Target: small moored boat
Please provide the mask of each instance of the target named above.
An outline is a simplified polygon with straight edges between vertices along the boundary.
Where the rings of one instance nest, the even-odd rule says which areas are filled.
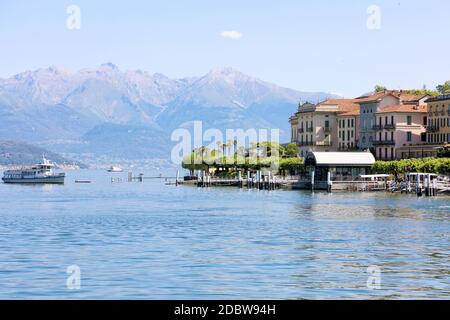
[[[123,172],[123,169],[119,167],[113,166],[112,166],[106,171],[111,172]]]
[[[48,160],[43,157],[42,163],[37,164],[30,168],[24,168],[16,170],[9,170],[5,171],[2,179],[4,183],[31,184],[64,184],[65,173],[54,173],[54,164]]]

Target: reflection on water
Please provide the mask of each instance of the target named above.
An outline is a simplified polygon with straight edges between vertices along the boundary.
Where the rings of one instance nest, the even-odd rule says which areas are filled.
[[[136,299],[275,298],[303,299],[326,298],[450,298],[449,264],[450,198],[430,198],[380,193],[356,194],[339,193],[334,194],[288,191],[270,192],[231,188],[219,189],[203,189],[168,186],[161,181],[138,183],[111,183],[110,174],[90,171],[68,172],[66,185],[28,186],[0,185],[0,266],[0,298],[119,298]],[[66,267],[77,264],[81,269],[81,289],[73,291],[66,288]],[[381,267],[381,290],[370,290],[367,285],[369,265]],[[93,184],[74,184],[75,179],[92,179]],[[113,176],[126,179],[126,173]]]

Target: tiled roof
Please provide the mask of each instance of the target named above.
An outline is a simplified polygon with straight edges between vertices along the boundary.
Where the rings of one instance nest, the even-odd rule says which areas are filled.
[[[440,95],[436,97],[432,97],[426,100],[425,102],[430,103],[428,102],[432,102],[443,101],[450,100],[450,94],[442,94],[444,95]]]
[[[426,113],[427,111],[427,106],[425,105],[419,105],[421,106],[414,105],[405,104],[401,105],[389,106],[382,109],[378,112],[376,113]]]
[[[401,90],[384,90],[386,91],[382,91],[371,94],[367,96],[357,98],[356,101],[357,103],[361,103],[376,102],[389,95],[393,96],[400,99],[405,103],[412,102],[416,102],[428,96],[425,94],[417,94],[405,92]]]
[[[359,116],[360,114],[360,110],[358,106],[358,109],[353,110],[351,111],[347,111],[339,114],[338,116],[346,117],[347,116]]]

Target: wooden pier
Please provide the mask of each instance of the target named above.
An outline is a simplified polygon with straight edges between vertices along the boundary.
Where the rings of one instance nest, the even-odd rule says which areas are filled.
[[[142,173],[141,173],[137,176],[133,176],[133,174],[132,172],[128,172],[128,182],[139,181],[137,182],[142,182],[145,180],[164,180],[167,182],[171,180],[175,180],[175,184],[178,184],[179,180],[179,173],[178,170],[176,176],[165,176],[161,175],[157,176],[146,176]]]
[[[182,184],[195,185],[200,188],[217,187],[232,187],[265,190],[288,189],[311,190],[322,190],[330,192],[342,191],[355,192],[367,192],[382,191],[396,193],[412,193],[418,196],[428,196],[430,197],[445,193],[450,193],[450,179],[440,177],[434,174],[407,174],[407,181],[399,182],[388,181],[385,175],[373,175],[365,176],[371,178],[375,177],[384,179],[375,181],[367,180],[339,180],[333,179],[329,176],[327,181],[314,181],[314,178],[307,180],[303,180],[298,177],[294,177],[284,178],[273,175],[270,171],[258,171],[254,173],[247,172],[245,178],[240,171],[236,178],[223,178],[210,175],[203,171],[200,172],[196,179],[190,179],[180,180],[178,170],[176,176],[146,176],[142,173],[134,177],[131,171],[128,174],[128,182],[142,182],[146,180],[165,180],[167,185],[177,185]]]
[[[261,171],[257,171],[256,174],[252,175],[249,172],[244,180],[240,171],[237,178],[223,178],[215,177],[207,175],[203,172],[202,173],[197,181],[197,187],[208,187],[223,186],[233,187],[244,188],[264,190],[274,190],[279,189],[286,185],[283,181],[278,179],[270,173],[264,175]]]

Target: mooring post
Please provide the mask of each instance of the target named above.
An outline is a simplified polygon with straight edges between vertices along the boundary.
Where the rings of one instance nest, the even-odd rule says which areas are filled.
[[[418,196],[422,196],[422,188],[421,175],[418,175],[417,178],[417,194]]]
[[[132,182],[132,172],[128,172],[128,182]]]
[[[311,173],[311,190],[314,191],[315,177],[315,169],[313,169]]]
[[[437,188],[437,179],[436,177],[433,181],[433,196],[437,196],[437,191],[438,193]]]
[[[331,191],[332,187],[331,177],[331,173],[332,172],[328,171],[327,176],[327,189],[328,193],[331,193],[332,189]]]
[[[238,174],[238,184],[239,188],[242,188],[243,186],[242,177],[242,173],[239,169]]]
[[[260,186],[260,172],[261,171],[257,170],[256,175],[256,186],[258,190]]]
[[[176,175],[176,180],[175,185],[178,186],[179,174],[179,170],[177,170]]]

